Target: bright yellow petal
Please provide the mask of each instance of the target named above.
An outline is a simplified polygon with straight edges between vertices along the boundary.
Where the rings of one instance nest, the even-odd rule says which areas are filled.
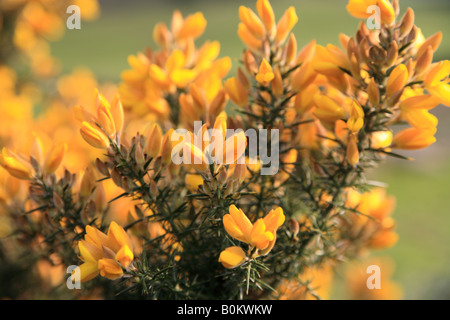
[[[117,253],[115,257],[116,260],[119,261],[122,266],[122,267],[127,268],[130,264],[134,258],[134,254],[133,253],[127,245],[124,245]]]
[[[281,207],[276,208],[278,209],[272,210],[264,217],[264,222],[267,230],[274,232],[283,224],[285,220],[285,216]]]
[[[107,259],[105,258],[98,261],[98,268],[100,271],[100,275],[107,278],[111,280],[114,280],[119,278],[123,275],[123,271],[120,265],[113,259]]]
[[[246,259],[246,255],[244,251],[239,247],[235,246],[231,247],[229,247],[222,251],[219,257],[219,260],[225,268],[233,268],[237,267],[243,263]]]
[[[109,227],[108,234],[108,238],[110,239],[112,247],[111,248],[114,252],[118,252],[123,246],[127,245],[129,249],[133,247],[129,236],[125,230],[119,225],[114,221],[112,221]]]
[[[239,209],[234,205],[229,206],[229,214],[226,214],[223,218],[223,222],[225,229],[229,235],[238,240],[249,244],[250,238],[250,234],[253,227],[252,223],[250,221],[241,209]]]
[[[100,271],[98,268],[97,262],[86,262],[79,266],[80,278],[80,282],[85,282],[90,280],[94,278],[98,275]],[[75,270],[72,274],[72,278],[76,272]]]
[[[87,241],[84,240],[80,240],[78,245],[82,258],[87,262],[96,262],[102,258],[104,257],[103,251],[93,244]]]
[[[258,219],[253,226],[251,233],[251,244],[261,250],[265,249],[274,238],[274,236],[272,232],[266,230],[266,227],[263,219]]]

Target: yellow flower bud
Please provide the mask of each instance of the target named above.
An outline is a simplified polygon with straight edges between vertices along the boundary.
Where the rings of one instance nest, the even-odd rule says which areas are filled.
[[[364,123],[364,112],[358,101],[354,98],[351,105],[350,113],[350,117],[347,121],[347,126],[350,131],[354,133],[357,133],[362,127]]]
[[[271,5],[269,1],[267,0],[258,0],[256,6],[258,14],[260,17],[268,33],[271,34],[273,33],[275,26],[275,16]]]
[[[113,259],[103,258],[98,261],[98,268],[100,271],[100,275],[111,280],[114,280],[119,278],[123,276],[123,271],[120,265]]]
[[[396,15],[393,7],[389,0],[378,0],[377,3],[380,9],[381,19],[382,24],[391,25],[395,20]]]
[[[367,10],[369,6],[374,5],[378,6],[380,9],[381,21],[383,24],[390,25],[394,22],[396,14],[393,5],[387,0],[349,0],[347,7],[347,11],[353,16],[357,18],[366,19],[370,17],[373,13]]]
[[[283,95],[284,91],[283,82],[281,74],[279,69],[278,66],[275,69],[274,74],[274,78],[271,84],[272,91],[275,97],[279,98]]]
[[[85,121],[83,121],[81,127],[80,132],[85,141],[89,143],[92,146],[96,148],[105,149],[109,147],[110,143],[110,142],[107,136],[103,133],[101,129],[97,127],[94,123],[89,123]]]
[[[108,136],[113,136],[116,132],[114,120],[111,113],[111,108],[109,103],[97,90],[97,119],[98,123]]]
[[[296,54],[297,54],[297,41],[295,36],[292,32],[289,37],[288,42],[286,46],[286,54],[285,58],[286,62],[288,65],[294,62]]]
[[[238,26],[238,35],[242,42],[249,48],[253,50],[257,51],[261,48],[262,44],[262,41],[256,38],[250,31],[247,26],[243,23],[239,23]]]
[[[124,245],[117,253],[115,257],[115,261],[116,260],[120,263],[123,268],[127,268],[129,266],[131,262],[134,258],[133,252],[131,250],[127,245]]]
[[[408,71],[405,65],[401,64],[396,67],[396,68],[392,70],[391,74],[390,74],[387,82],[386,91],[387,96],[390,97],[404,88],[408,80]]]
[[[182,25],[178,33],[177,34],[177,38],[182,39],[187,38],[191,38],[195,39],[202,35],[206,27],[207,22],[202,13],[200,12],[195,13],[195,14],[187,16]]]
[[[331,98],[323,94],[318,94],[314,96],[313,101],[317,108],[314,110],[314,114],[320,119],[329,122],[333,122],[337,120],[341,119],[345,117],[345,113],[342,107],[335,101]]]
[[[291,86],[294,91],[301,91],[311,84],[315,79],[317,75],[317,74],[313,67],[311,62],[307,61],[302,64],[294,73]]]

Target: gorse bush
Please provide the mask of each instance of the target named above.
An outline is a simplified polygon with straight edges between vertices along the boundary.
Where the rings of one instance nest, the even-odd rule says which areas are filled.
[[[414,23],[414,12],[410,7],[400,18],[398,1],[348,1],[347,10],[353,16],[379,25],[373,28],[363,20],[353,36],[341,34],[338,45],[299,44],[291,30],[298,21],[295,7],[290,7],[278,19],[267,0],[256,0],[256,10],[240,5],[237,34],[244,47],[235,76],[228,75],[232,66],[230,57],[219,58],[220,43],[212,40],[197,44],[208,23],[200,12],[186,16],[176,10],[169,25],[157,23],[152,36],[159,47],[128,56],[129,69],[123,71],[119,84],[99,83],[89,70],[78,70],[68,75],[59,75],[56,62],[49,54],[47,41],[60,32],[68,1],[7,1],[0,4],[2,21],[0,59],[0,108],[2,112],[0,170],[1,280],[0,296],[13,298],[58,297],[178,299],[302,299],[327,298],[335,269],[345,262],[359,259],[372,250],[391,247],[398,239],[392,214],[396,202],[379,183],[367,179],[366,173],[390,156],[406,159],[401,150],[423,149],[435,142],[437,118],[428,111],[441,104],[450,106],[449,61],[433,62],[433,55],[442,40],[441,32],[426,38]],[[385,278],[382,291],[371,293],[365,289],[367,274],[353,272],[349,284],[361,298],[400,298],[400,288]],[[99,14],[95,0],[78,2],[87,19]],[[68,289],[82,281],[80,290]]]

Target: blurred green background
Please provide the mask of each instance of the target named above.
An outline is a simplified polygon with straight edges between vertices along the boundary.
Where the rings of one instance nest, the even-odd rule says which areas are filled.
[[[394,214],[400,239],[395,247],[372,254],[392,257],[396,267],[394,279],[403,286],[405,299],[450,299],[450,122],[450,109],[440,105],[432,111],[439,119],[437,142],[425,150],[402,153],[414,157],[414,162],[389,158],[376,171],[371,173],[372,178],[386,183],[388,192],[396,197],[397,205]],[[101,15],[95,22],[82,22],[81,30],[67,30],[64,38],[52,45],[53,54],[61,61],[64,72],[69,72],[76,67],[83,66],[90,68],[101,81],[120,82],[120,72],[128,68],[127,56],[154,46],[152,35],[153,26],[160,21],[168,23],[175,8],[180,9],[184,16],[201,10],[208,22],[207,30],[197,43],[208,39],[221,41],[221,56],[230,56],[236,68],[243,46],[237,36],[238,8],[242,4],[254,9],[256,0],[248,1],[201,0],[191,1],[139,1],[100,0],[102,11]],[[315,38],[319,44],[338,43],[338,34],[343,33],[353,36],[359,22],[348,14],[345,8],[348,0],[299,0],[295,1],[273,0],[272,4],[278,19],[289,6],[295,6],[299,19],[294,31],[300,47]],[[446,0],[400,0],[401,12],[405,11],[408,6],[414,8],[416,24],[427,37],[441,30],[444,36],[441,46],[435,55],[435,60],[450,59],[450,1]],[[345,293],[337,289],[331,297],[337,299],[346,298]]]

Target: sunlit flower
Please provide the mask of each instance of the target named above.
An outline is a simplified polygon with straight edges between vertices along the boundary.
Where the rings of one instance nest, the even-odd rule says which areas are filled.
[[[256,256],[268,254],[274,246],[276,239],[276,233],[278,228],[284,223],[285,217],[283,211],[280,207],[275,210],[271,210],[264,218],[260,218],[253,225],[242,210],[231,204],[228,215],[227,213],[223,218],[224,227],[228,234],[235,239],[248,244],[252,248],[256,248],[257,252]],[[237,249],[226,249],[225,253],[221,254],[221,262],[228,268],[230,265],[237,266],[229,262],[233,260],[236,264],[241,263],[244,259],[242,255],[242,251]],[[228,259],[225,257],[231,257]]]
[[[256,74],[256,80],[263,85],[266,86],[274,79],[274,73],[272,68],[265,58],[263,58],[263,59],[260,66],[258,74]]]

